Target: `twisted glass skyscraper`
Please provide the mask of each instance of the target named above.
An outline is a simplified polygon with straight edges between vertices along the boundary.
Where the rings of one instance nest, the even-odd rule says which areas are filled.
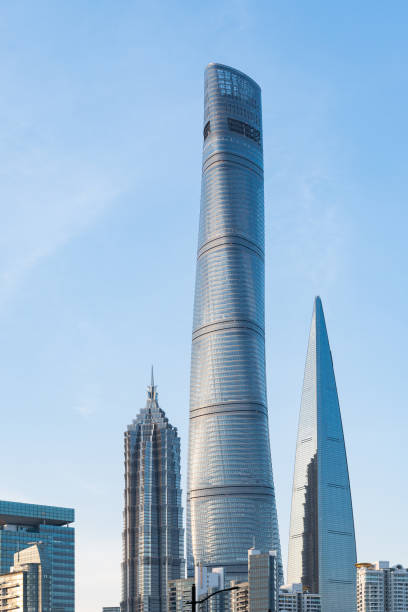
[[[170,425],[163,410],[158,405],[157,392],[153,379],[149,387],[146,405],[125,432],[125,504],[124,515],[121,612],[167,612],[167,586],[169,580],[181,578],[184,573],[184,536],[182,520],[180,477],[180,440],[177,433],[177,429]]]
[[[354,612],[356,608],[355,575],[356,552],[354,526],[348,469],[339,403],[332,359],[321,300],[318,296],[315,301],[306,362],[299,422],[293,488],[289,546],[288,583],[301,583],[313,593],[320,593],[322,612]]]
[[[205,74],[204,140],[203,151],[202,192],[198,245],[191,366],[189,463],[188,486],[188,562],[208,566],[224,566],[227,577],[245,577],[247,570],[247,551],[255,542],[257,548],[277,551],[280,567],[280,548],[269,439],[265,373],[264,302],[264,217],[261,89],[251,78],[232,68],[219,64],[209,64]]]

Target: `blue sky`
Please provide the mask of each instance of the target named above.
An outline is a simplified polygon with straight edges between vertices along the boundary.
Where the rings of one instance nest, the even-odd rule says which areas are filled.
[[[314,295],[322,297],[335,366],[348,453],[359,560],[387,559],[408,565],[406,464],[407,398],[407,139],[407,4],[403,2],[288,2],[232,0],[193,2],[78,0],[63,2],[21,0],[0,3],[1,140],[0,145],[0,380],[3,436],[0,498],[76,507],[77,515],[77,611],[92,612],[119,602],[123,473],[123,430],[144,404],[150,366],[154,362],[161,403],[182,437],[183,479],[186,471],[189,369],[195,258],[199,209],[204,67],[211,60],[242,69],[258,81],[263,89],[267,247],[267,369],[272,451],[283,553],[286,558],[292,475],[301,387]]]

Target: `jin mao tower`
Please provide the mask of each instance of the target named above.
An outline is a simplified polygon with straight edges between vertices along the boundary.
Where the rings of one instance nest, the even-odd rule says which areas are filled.
[[[321,300],[318,296],[315,300],[305,370],[298,431],[293,487],[289,545],[288,583],[300,583],[312,593],[320,593],[322,612],[354,612],[356,608],[356,591],[355,576],[356,550],[352,505],[347,461],[341,416],[332,358]]]
[[[227,578],[245,579],[247,572],[247,552],[255,540],[257,548],[277,551],[280,566],[280,547],[269,439],[265,368],[264,300],[264,215],[261,89],[253,80],[241,72],[225,65],[211,63],[205,71],[205,89],[202,181],[192,345],[188,493],[188,554],[189,572],[193,563],[211,567],[224,567]]]
[[[164,412],[158,405],[157,388],[154,383],[152,370],[152,380],[148,388],[146,405],[125,432],[125,502],[124,515],[121,612],[167,612],[167,581],[182,578],[184,571],[184,535],[183,531],[180,480],[180,440],[176,428],[169,424]]]

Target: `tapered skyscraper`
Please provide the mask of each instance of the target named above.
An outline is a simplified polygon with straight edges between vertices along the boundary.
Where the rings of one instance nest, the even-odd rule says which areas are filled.
[[[298,431],[293,487],[289,546],[288,583],[301,583],[311,591],[321,595],[322,612],[355,612],[356,606],[355,575],[356,551],[353,514],[346,454],[340,410],[332,359],[321,301],[317,296],[314,307],[305,370]]]
[[[152,380],[148,390],[146,405],[125,432],[125,504],[124,515],[121,612],[166,612],[168,580],[181,578],[184,574],[184,536],[183,532],[180,479],[180,440],[177,433],[177,429],[170,425],[163,410],[159,407],[152,373]]]
[[[280,548],[269,440],[265,370],[264,303],[264,213],[261,90],[253,80],[237,70],[220,64],[209,64],[205,74],[205,92],[202,191],[197,261],[191,368],[188,508],[188,562],[210,566],[224,566],[227,577],[244,577],[247,571],[247,550],[254,544],[262,550],[276,550],[280,566]]]

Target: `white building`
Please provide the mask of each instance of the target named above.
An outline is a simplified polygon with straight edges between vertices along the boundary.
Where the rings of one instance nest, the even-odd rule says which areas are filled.
[[[400,565],[390,567],[388,561],[379,561],[373,564],[369,563],[360,563],[356,564],[357,570],[357,612],[408,612],[408,569],[404,568]]]
[[[281,587],[279,595],[279,612],[321,612],[321,604],[320,595],[311,593],[304,591],[301,584],[295,583]]]

